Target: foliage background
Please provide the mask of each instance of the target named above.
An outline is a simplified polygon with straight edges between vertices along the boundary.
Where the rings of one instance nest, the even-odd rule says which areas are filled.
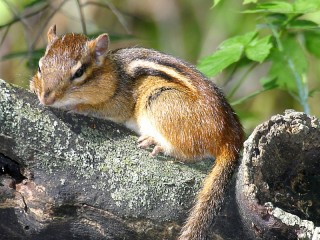
[[[37,60],[41,55],[46,43],[46,33],[49,26],[56,23],[58,35],[68,32],[85,32],[91,36],[107,31],[110,35],[112,43],[111,48],[125,47],[135,45],[153,48],[184,59],[194,64],[198,64],[201,59],[215,52],[220,44],[226,39],[253,31],[262,19],[260,14],[246,14],[242,12],[253,7],[251,3],[243,5],[242,1],[234,0],[222,1],[212,9],[213,0],[163,0],[159,1],[147,0],[109,0],[56,0],[52,1],[22,0],[0,0],[0,78],[12,83],[27,87],[32,76],[37,68]],[[274,88],[233,106],[240,116],[245,128],[248,133],[259,123],[278,113],[282,113],[285,109],[292,108],[302,112],[303,109],[295,98],[289,92],[279,88]],[[261,89],[261,78],[266,75],[272,63],[267,63],[259,65],[247,74],[248,67],[239,68],[234,75],[229,68],[213,78],[214,82],[221,87],[227,96],[233,91],[234,87],[245,74],[245,79],[229,100],[233,104],[239,99],[246,98],[252,93]],[[308,64],[307,76],[309,89],[315,89],[313,96],[308,99],[312,115],[320,116],[318,88],[320,77],[319,61],[316,57],[306,53]],[[306,18],[320,24],[320,12],[307,14]]]

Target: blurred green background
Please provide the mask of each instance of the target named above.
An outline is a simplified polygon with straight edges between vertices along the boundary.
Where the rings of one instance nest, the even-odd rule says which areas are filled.
[[[259,16],[252,14],[246,14],[240,13],[251,6],[243,5],[242,1],[234,0],[223,1],[213,9],[213,0],[163,0],[159,1],[149,0],[114,0],[110,1],[98,0],[56,0],[52,1],[22,0],[0,0],[0,77],[8,82],[16,84],[27,88],[30,80],[37,68],[37,60],[43,54],[43,50],[46,45],[46,34],[49,27],[53,24],[57,24],[57,33],[62,34],[69,32],[84,32],[90,36],[94,36],[106,31],[111,37],[111,49],[136,45],[152,48],[181,58],[196,65],[200,59],[213,53],[219,44],[228,38],[254,30],[259,21]],[[297,102],[288,92],[277,89],[273,89],[233,106],[239,115],[247,133],[251,132],[255,126],[277,113],[281,113],[286,109],[294,109],[298,111],[302,111],[301,107]],[[247,77],[235,94],[229,99],[231,103],[261,88],[260,80],[267,72],[271,64],[264,64],[255,68]],[[312,56],[308,56],[309,69],[308,73],[309,89],[319,88],[320,73],[319,62]],[[240,69],[239,74],[233,75],[231,79],[228,78],[230,73],[224,72],[212,79],[227,95],[242,74]],[[320,116],[319,101],[319,93],[315,92],[313,96],[308,99],[312,115]],[[316,22],[320,24],[320,12],[309,15]]]

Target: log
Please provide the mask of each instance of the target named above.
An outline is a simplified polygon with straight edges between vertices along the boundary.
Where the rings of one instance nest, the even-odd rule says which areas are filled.
[[[148,157],[150,150],[137,149],[137,138],[135,134],[119,125],[101,119],[91,118],[41,106],[34,94],[0,80],[0,239],[153,239],[176,239],[203,179],[213,163],[212,158],[196,164],[185,164],[161,155],[155,158]],[[319,167],[320,159],[320,124],[316,118],[295,111],[287,111],[282,115],[277,115],[257,127],[246,142],[240,166],[225,197],[225,203],[219,215],[212,224],[207,239],[295,239],[300,238],[316,240],[320,238],[320,209]]]
[[[136,144],[137,137],[127,129],[110,122],[86,117],[40,106],[35,95],[1,81],[0,86],[0,145],[2,172],[8,175],[2,174],[1,209],[6,209],[6,214],[16,215],[17,221],[17,230],[11,229],[11,237],[36,237],[41,238],[54,235],[55,238],[68,239],[72,236],[76,239],[88,237],[114,239],[156,238],[154,239],[172,238],[176,235],[183,220],[186,216],[207,169],[209,162],[196,165],[192,167],[170,160],[164,160],[164,157],[150,158],[146,150],[137,149]],[[4,229],[7,222],[1,220],[1,224]]]
[[[320,239],[320,173],[319,169],[320,163],[320,125],[319,120],[303,113],[287,110],[284,115],[273,116],[270,120],[258,126],[245,143],[243,157],[238,173],[236,194],[241,217],[250,238],[257,239]]]
[[[137,136],[121,126],[108,121],[65,112],[41,106],[34,94],[0,80],[0,214],[0,239],[153,239],[176,239],[183,223],[205,176],[212,164],[212,158],[196,164],[182,164],[169,157],[159,156],[155,158],[149,157],[150,150],[137,149]],[[227,207],[212,226],[211,236],[229,239],[234,239],[241,234],[241,226],[231,232],[227,229],[240,224],[240,219],[236,210],[233,188],[230,189],[230,197],[226,197]]]

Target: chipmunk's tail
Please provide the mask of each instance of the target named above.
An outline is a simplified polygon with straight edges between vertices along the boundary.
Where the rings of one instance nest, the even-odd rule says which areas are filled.
[[[232,152],[226,151],[218,155],[215,161],[215,164],[211,171],[204,181],[203,187],[198,195],[197,200],[195,205],[192,209],[188,218],[184,226],[183,226],[179,240],[205,240],[207,236],[210,225],[213,221],[215,217],[219,212],[222,205],[226,189],[231,179],[233,173],[235,169],[238,156],[237,150]]]

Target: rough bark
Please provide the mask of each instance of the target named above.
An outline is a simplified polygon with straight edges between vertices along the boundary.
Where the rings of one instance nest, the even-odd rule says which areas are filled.
[[[245,144],[242,162],[237,177],[237,198],[242,219],[251,237],[255,239],[320,239],[320,173],[319,169],[320,163],[320,125],[319,120],[302,113],[287,110],[284,115],[273,116],[270,120],[258,126],[247,140]]]
[[[0,182],[0,239],[169,239],[175,239],[201,185],[202,180],[213,163],[211,159],[197,164],[183,164],[164,156],[153,158],[149,157],[150,150],[137,149],[137,136],[125,128],[110,122],[43,107],[39,104],[35,95],[27,91],[8,84],[0,80]],[[233,203],[228,204],[230,209],[227,217],[225,213],[213,226],[215,236],[224,236],[232,240],[239,235],[238,231],[229,232],[220,227],[240,222],[236,211],[234,198],[230,198]]]
[[[49,236],[53,234],[57,237],[72,236],[76,239],[88,236],[105,237],[115,239],[130,239],[154,236],[158,239],[175,235],[190,206],[207,168],[204,163],[192,168],[185,165],[161,158],[150,158],[147,150],[137,149],[136,144],[137,137],[129,131],[118,125],[109,122],[68,113],[40,106],[35,96],[27,91],[12,86],[0,81],[0,145],[2,172],[8,175],[2,174],[5,195],[1,192],[1,207],[16,215],[20,226],[19,231],[11,231],[14,236]],[[2,226],[6,223],[1,221]]]
[[[40,106],[35,95],[0,80],[0,239],[153,239],[175,239],[201,185],[202,181],[212,164],[212,159],[195,164],[182,164],[168,157],[161,156],[154,158],[149,157],[149,151],[136,148],[137,136],[125,128],[110,122],[68,113]],[[244,154],[237,176],[237,189],[235,189],[235,177],[225,199],[225,204],[220,214],[211,226],[209,239],[296,239],[303,236],[307,239],[320,239],[319,221],[320,211],[319,202],[320,125],[318,120],[302,113],[288,111],[283,115],[278,115],[257,127],[245,144]]]

